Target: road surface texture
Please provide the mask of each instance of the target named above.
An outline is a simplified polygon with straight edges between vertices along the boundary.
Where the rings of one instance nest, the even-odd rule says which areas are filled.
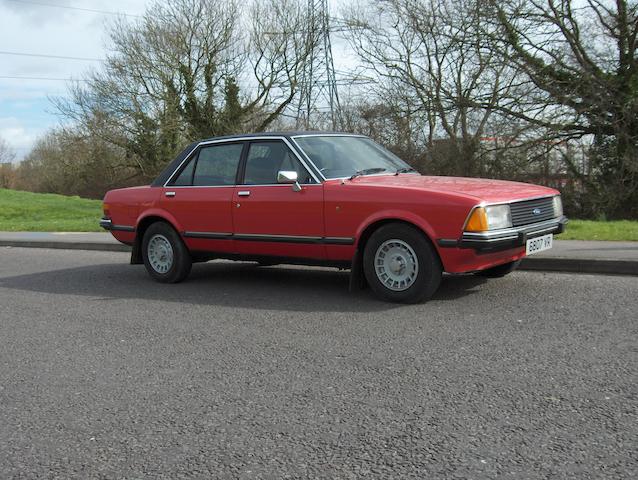
[[[469,276],[447,278],[429,304],[400,306],[379,302],[367,291],[348,294],[348,274],[337,270],[258,266],[220,262],[196,265],[187,283],[166,286],[149,280],[142,266],[129,266],[127,253],[4,248],[0,250],[0,478],[314,478],[615,478],[638,478],[638,280],[634,277],[516,272],[504,279],[490,280]]]

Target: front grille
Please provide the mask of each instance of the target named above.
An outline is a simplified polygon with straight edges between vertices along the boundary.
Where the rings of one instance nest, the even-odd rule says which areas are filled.
[[[514,227],[536,223],[554,218],[553,201],[552,197],[547,197],[512,203],[510,204],[512,223]]]

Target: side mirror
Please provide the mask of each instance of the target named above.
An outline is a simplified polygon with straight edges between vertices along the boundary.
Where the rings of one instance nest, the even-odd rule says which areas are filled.
[[[279,171],[277,175],[277,182],[281,184],[291,184],[294,191],[300,191],[301,187],[298,182],[298,175],[296,171]]]

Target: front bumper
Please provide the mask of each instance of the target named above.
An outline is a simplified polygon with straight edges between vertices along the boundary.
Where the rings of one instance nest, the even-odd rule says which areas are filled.
[[[528,239],[551,233],[558,234],[563,232],[568,221],[567,217],[562,216],[553,219],[533,224],[481,233],[464,232],[460,240],[452,240],[440,239],[438,243],[440,247],[455,248],[466,248],[473,249],[480,253],[495,252],[525,246]]]

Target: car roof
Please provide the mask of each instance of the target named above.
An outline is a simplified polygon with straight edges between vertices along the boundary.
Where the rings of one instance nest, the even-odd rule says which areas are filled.
[[[232,139],[248,139],[256,137],[284,137],[288,138],[297,136],[332,135],[359,135],[348,132],[326,131],[300,130],[298,131],[286,131],[264,132],[260,132],[241,134],[212,137],[200,140],[199,142],[205,142],[217,140]]]
[[[182,150],[173,161],[171,161],[151,184],[151,186],[160,186],[164,185],[175,171],[182,163],[186,158],[198,145],[214,141],[271,137],[283,137],[289,139],[292,137],[301,136],[339,135],[350,136],[364,136],[352,133],[329,131],[309,131],[287,131],[265,132],[260,132],[245,134],[230,135],[213,137],[195,141]]]

